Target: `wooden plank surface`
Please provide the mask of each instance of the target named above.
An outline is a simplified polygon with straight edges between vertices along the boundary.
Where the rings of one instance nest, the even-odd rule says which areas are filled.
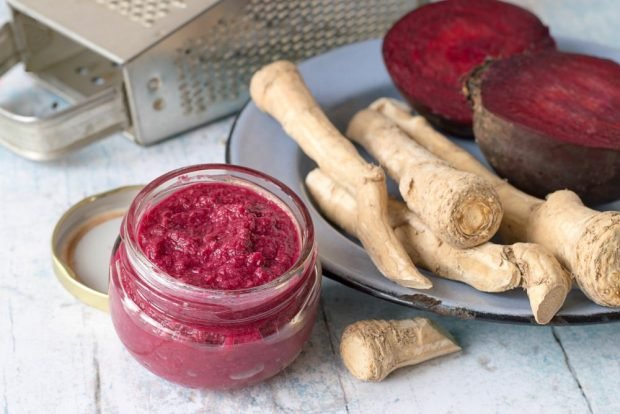
[[[231,118],[150,148],[140,148],[117,135],[59,161],[41,164],[25,161],[0,147],[0,364],[0,412],[5,413],[248,413],[293,412],[316,413],[420,412],[445,413],[620,413],[620,395],[617,390],[617,379],[620,375],[619,324],[579,327],[527,327],[429,316],[454,333],[464,352],[415,367],[402,369],[380,384],[361,383],[349,375],[336,353],[341,333],[347,324],[363,318],[396,318],[426,314],[381,301],[326,280],[322,294],[322,310],[311,339],[300,357],[282,374],[262,384],[234,392],[212,392],[185,389],[162,381],[139,366],[122,347],[106,314],[82,305],[60,287],[52,272],[49,239],[55,222],[69,206],[86,196],[123,185],[144,183],[171,169],[195,163],[223,162],[225,141],[232,122]],[[581,2],[572,0],[560,2],[526,2],[537,10],[556,31],[580,34],[610,44],[620,38],[620,9],[614,1]],[[21,99],[19,75],[0,81],[1,99]],[[41,97],[39,105],[49,103]]]

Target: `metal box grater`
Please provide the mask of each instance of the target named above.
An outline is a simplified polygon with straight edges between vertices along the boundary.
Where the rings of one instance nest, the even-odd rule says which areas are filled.
[[[68,100],[74,105],[45,118],[24,117],[0,109],[0,142],[26,158],[41,160],[55,158],[104,136],[121,131],[138,144],[148,145],[237,111],[248,98],[247,86],[252,73],[261,66],[276,59],[300,60],[338,46],[365,39],[382,36],[392,23],[423,0],[53,0],[8,0],[14,20],[0,29],[0,69],[2,74],[18,62],[54,91]]]

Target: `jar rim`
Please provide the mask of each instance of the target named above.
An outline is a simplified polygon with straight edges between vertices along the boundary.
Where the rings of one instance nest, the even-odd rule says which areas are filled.
[[[296,275],[302,273],[308,262],[315,253],[314,240],[314,228],[309,211],[299,196],[281,181],[262,172],[249,168],[232,164],[214,163],[207,163],[178,168],[158,177],[145,186],[138,194],[132,202],[124,218],[121,229],[121,237],[135,260],[133,264],[146,271],[139,272],[141,277],[151,283],[172,293],[199,301],[208,300],[219,297],[226,298],[233,296],[244,296],[272,291],[285,286]],[[301,221],[297,217],[291,210],[291,216],[299,228],[300,251],[295,263],[281,275],[270,281],[250,288],[232,289],[216,289],[197,286],[186,283],[172,277],[149,259],[141,249],[136,238],[135,230],[140,223],[135,221],[144,203],[152,193],[156,192],[159,188],[177,178],[200,171],[215,171],[239,173],[259,178],[267,183],[274,185],[288,197],[298,211]],[[258,187],[277,199],[284,202],[281,198],[274,194],[269,190],[243,177],[233,176],[237,180],[249,184],[249,188]],[[287,209],[292,210],[288,204],[284,203]]]

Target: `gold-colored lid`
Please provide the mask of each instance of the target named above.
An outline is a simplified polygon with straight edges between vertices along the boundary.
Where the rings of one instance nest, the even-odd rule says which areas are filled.
[[[111,254],[118,235],[122,218],[133,200],[143,186],[138,185],[123,187],[88,197],[71,207],[60,219],[54,229],[51,242],[54,272],[61,283],[69,292],[85,304],[108,312],[108,297],[107,293],[109,264]]]

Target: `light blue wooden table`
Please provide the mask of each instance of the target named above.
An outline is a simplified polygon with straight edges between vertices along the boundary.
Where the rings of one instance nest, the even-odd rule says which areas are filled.
[[[297,361],[280,375],[255,387],[233,392],[212,392],[183,389],[152,376],[132,359],[116,337],[108,315],[85,306],[66,293],[53,276],[48,242],[55,222],[70,205],[88,195],[123,185],[147,182],[165,172],[189,164],[224,161],[225,142],[233,119],[227,119],[150,148],[139,148],[120,136],[112,137],[59,161],[41,164],[26,161],[0,147],[0,375],[0,411],[4,413],[192,413],[196,412],[239,413],[301,412],[306,413],[369,413],[373,412],[440,413],[619,413],[620,325],[557,327],[520,326],[443,318],[392,305],[325,279],[319,317],[311,339]],[[340,336],[346,324],[365,318],[401,318],[420,315],[432,317],[454,334],[464,352],[399,371],[380,384],[362,383],[349,375],[336,353]],[[538,0],[520,1],[535,10],[556,34],[582,38],[617,46],[620,40],[620,2],[613,0]],[[19,74],[0,81],[2,102],[28,101],[39,95],[27,95]],[[41,99],[38,110],[45,109],[49,102]]]

